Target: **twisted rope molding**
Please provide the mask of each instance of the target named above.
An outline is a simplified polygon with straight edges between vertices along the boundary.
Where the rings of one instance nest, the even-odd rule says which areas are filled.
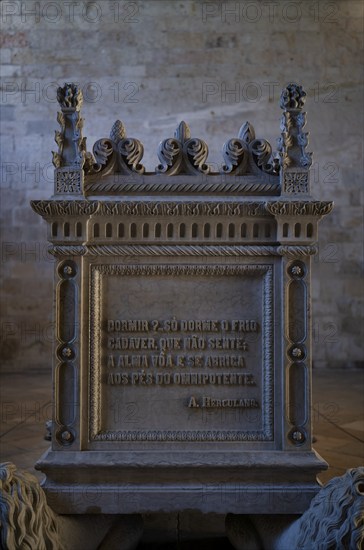
[[[144,191],[151,192],[168,192],[172,191],[177,192],[202,193],[219,192],[248,192],[255,193],[280,192],[280,183],[274,183],[242,182],[241,183],[231,182],[219,182],[221,183],[207,182],[198,183],[194,182],[173,182],[141,183],[135,182],[131,183],[109,182],[86,182],[84,186],[85,195],[98,192],[140,192]]]
[[[77,246],[69,245],[55,245],[48,247],[48,252],[53,255],[56,256],[80,256],[86,254],[87,249],[86,247],[81,245]]]
[[[317,254],[317,246],[247,246],[195,245],[125,245],[90,245],[84,246],[60,245],[56,245],[49,248],[49,253],[55,256],[79,256],[83,255],[92,256],[273,256],[305,256]]]
[[[318,251],[318,247],[315,245],[301,246],[288,245],[284,246],[279,246],[277,249],[278,254],[284,256],[288,256],[292,257],[297,256],[304,256],[315,255]]]
[[[186,245],[164,246],[153,245],[129,246],[106,246],[108,245],[94,246],[87,246],[87,255],[96,256],[100,254],[110,256],[119,255],[130,256],[128,255],[142,256],[146,255],[151,256],[213,256],[218,256],[222,255],[231,256],[244,256],[249,255],[256,256],[277,254],[275,247],[268,246],[264,247],[246,246],[217,246],[211,245],[203,246],[190,246]]]

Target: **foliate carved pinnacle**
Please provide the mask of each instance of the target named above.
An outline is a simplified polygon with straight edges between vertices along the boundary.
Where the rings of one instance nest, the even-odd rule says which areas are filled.
[[[123,139],[126,137],[126,132],[125,127],[121,121],[120,120],[116,120],[112,127],[110,134],[110,139],[116,144],[117,144]]]
[[[309,193],[309,169],[312,163],[312,153],[306,152],[306,148],[308,144],[308,133],[303,131],[306,121],[306,113],[302,112],[305,101],[306,95],[301,86],[291,83],[282,92],[280,99],[280,106],[284,111],[282,115],[280,128],[281,130],[281,136],[278,141],[278,150],[280,154],[280,160],[282,168],[282,190],[284,194],[294,194]]]
[[[191,138],[190,129],[186,123],[182,121],[176,130],[173,138],[166,139],[161,142],[158,149],[158,156],[160,163],[156,168],[156,172],[170,175],[183,174],[209,173],[210,169],[206,162],[208,154],[208,148],[206,143],[202,140],[198,138]]]
[[[55,135],[55,141],[58,146],[58,152],[52,152],[53,158],[53,163],[56,169],[55,174],[55,194],[74,194],[78,195],[82,194],[83,188],[83,178],[84,174],[83,170],[86,154],[86,138],[82,137],[83,120],[80,115],[80,110],[83,99],[81,90],[75,84],[65,83],[64,87],[59,87],[57,91],[57,99],[62,110],[57,115],[57,120],[60,126],[60,130],[56,130]]]

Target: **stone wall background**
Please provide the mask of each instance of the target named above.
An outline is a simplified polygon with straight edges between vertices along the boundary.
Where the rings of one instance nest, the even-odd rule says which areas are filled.
[[[116,117],[125,123],[128,135],[140,139],[145,147],[144,165],[152,171],[158,161],[156,152],[159,141],[171,135],[182,118],[190,125],[192,134],[205,140],[210,148],[209,162],[221,163],[221,145],[236,134],[246,119],[254,125],[257,136],[266,138],[275,146],[279,132],[280,110],[278,104],[280,91],[290,80],[302,84],[308,95],[306,106],[310,144],[308,150],[314,152],[312,185],[315,198],[335,201],[335,211],[320,224],[319,254],[314,261],[313,298],[314,328],[313,356],[315,367],[351,367],[360,365],[362,341],[360,317],[362,242],[362,173],[363,102],[362,53],[363,3],[359,1],[280,1],[202,2],[197,0],[89,1],[62,2],[2,0],[1,5],[2,34],[1,39],[1,101],[2,105],[1,144],[1,284],[2,296],[1,344],[2,366],[5,371],[37,370],[50,367],[52,342],[52,277],[53,259],[47,254],[46,225],[30,208],[29,200],[50,197],[53,192],[51,150],[57,150],[53,138],[57,126],[55,92],[57,85],[69,81],[78,82],[83,89],[85,102],[82,110],[89,150],[98,138],[107,136]]]

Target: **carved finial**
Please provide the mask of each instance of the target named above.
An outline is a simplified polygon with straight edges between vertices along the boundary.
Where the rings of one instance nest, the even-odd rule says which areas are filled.
[[[251,143],[255,138],[255,132],[254,128],[251,123],[247,121],[241,127],[238,134],[238,138],[243,141],[247,144]]]
[[[306,94],[301,86],[291,83],[282,92],[280,99],[280,106],[284,110],[281,120],[281,137],[278,141],[278,150],[280,153],[280,162],[282,169],[282,193],[290,195],[305,194],[309,193],[309,169],[312,163],[312,153],[306,152],[306,147],[308,144],[308,133],[303,131],[306,121],[306,113],[302,112],[306,97]]]
[[[285,110],[291,110],[302,109],[305,103],[306,97],[306,93],[301,86],[294,83],[289,83],[286,88],[282,90],[280,98],[280,107]]]
[[[189,126],[183,121],[181,121],[174,134],[174,137],[183,144],[184,143],[189,139],[191,138],[191,135]]]
[[[120,120],[116,120],[112,127],[110,134],[110,139],[116,144],[120,141],[126,137],[126,132],[125,128],[123,124]]]
[[[65,83],[63,87],[58,87],[57,92],[57,100],[62,110],[62,111],[72,109],[79,111],[81,108],[83,101],[83,96],[81,91],[76,84],[70,83]]]
[[[57,113],[57,120],[60,126],[60,131],[55,131],[55,140],[58,146],[58,152],[52,152],[53,158],[52,160],[55,167],[55,192],[63,194],[73,194],[78,195],[82,194],[83,176],[83,166],[87,158],[86,147],[86,138],[82,137],[83,120],[80,115],[80,111],[83,100],[82,92],[75,83],[65,83],[64,86],[57,89],[57,99],[62,110]]]
[[[160,163],[156,168],[156,173],[164,173],[168,175],[185,174],[191,174],[202,173],[206,174],[210,171],[210,167],[206,163],[208,152],[207,144],[202,140],[198,138],[191,138],[190,128],[183,120],[177,128],[174,134],[174,138],[169,138],[162,141],[159,146],[158,151],[158,156]]]

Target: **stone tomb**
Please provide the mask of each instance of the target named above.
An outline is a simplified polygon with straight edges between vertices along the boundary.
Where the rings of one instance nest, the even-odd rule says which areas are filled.
[[[96,142],[92,154],[87,152],[80,114],[82,96],[76,85],[68,84],[58,90],[60,131],[55,132],[59,151],[53,154],[55,169],[55,194],[50,200],[32,201],[32,208],[47,221],[51,253],[57,258],[55,270],[55,344],[53,364],[54,397],[51,448],[36,465],[47,476],[43,486],[50,504],[57,513],[135,513],[191,510],[221,513],[303,513],[320,487],[315,476],[327,466],[311,446],[311,336],[310,299],[311,256],[317,252],[317,222],[332,209],[332,204],[311,199],[309,173],[311,156],[306,150],[304,90],[293,83],[283,90],[280,102],[283,112],[277,153],[265,139],[257,139],[251,123],[244,123],[237,136],[224,144],[221,173],[213,173],[207,163],[207,143],[191,136],[188,126],[182,121],[173,137],[162,141],[158,151],[159,163],[154,173],[146,173],[142,164],[143,146],[137,139],[127,137],[122,122],[116,121],[109,137]]]

